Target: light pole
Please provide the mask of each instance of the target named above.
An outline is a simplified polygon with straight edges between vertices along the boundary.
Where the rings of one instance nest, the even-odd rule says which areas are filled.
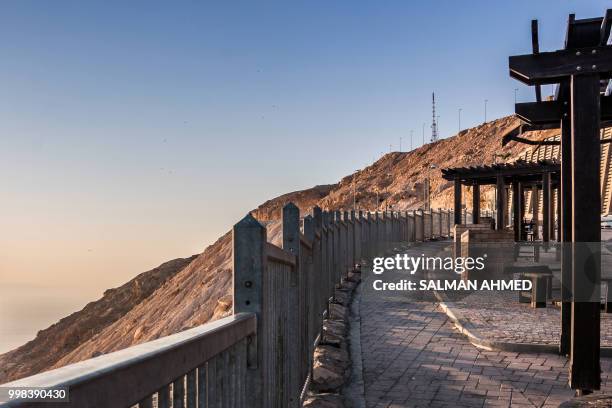
[[[399,140],[399,151],[401,154],[402,150],[402,137],[400,137]]]
[[[437,165],[433,163],[428,167],[427,181],[426,186],[426,211],[430,211],[431,207],[430,196],[430,188],[431,170],[436,169]]]
[[[410,133],[410,151],[414,150],[413,149],[413,134],[414,132],[411,128]]]
[[[461,132],[461,116],[462,108],[459,108],[458,111],[458,133]]]
[[[425,141],[425,123],[423,123],[422,126],[422,144],[424,147]]]
[[[486,123],[487,119],[487,107],[488,99],[485,99],[484,102],[484,123]]]

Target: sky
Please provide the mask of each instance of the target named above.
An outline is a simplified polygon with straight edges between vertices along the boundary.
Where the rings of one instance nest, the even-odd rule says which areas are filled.
[[[430,137],[431,93],[435,90],[441,137],[456,134],[460,107],[462,128],[483,123],[485,98],[489,120],[512,113],[515,91],[519,101],[534,100],[533,91],[508,77],[508,55],[531,53],[530,20],[540,19],[540,50],[561,49],[568,12],[583,18],[604,15],[606,1],[487,1],[280,1],[276,2],[140,1],[5,1],[0,3],[0,223],[0,285],[13,294],[37,293],[31,287],[78,291],[82,302],[98,298],[106,288],[117,286],[164,261],[200,252],[257,205],[282,193],[333,182],[365,166],[389,150],[408,149],[421,144],[423,122]]]

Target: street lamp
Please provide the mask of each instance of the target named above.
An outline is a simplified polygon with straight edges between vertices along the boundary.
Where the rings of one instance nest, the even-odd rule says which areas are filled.
[[[462,108],[459,108],[458,111],[458,133],[461,132],[461,116]]]
[[[487,119],[487,107],[488,99],[485,99],[484,102],[484,123],[486,123]]]
[[[436,164],[433,163],[428,166],[428,170],[426,182],[426,211],[430,211],[431,207],[430,194],[430,188],[431,170],[433,170],[437,168]]]

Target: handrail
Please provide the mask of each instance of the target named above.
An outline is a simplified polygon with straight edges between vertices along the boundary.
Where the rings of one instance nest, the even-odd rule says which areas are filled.
[[[294,267],[296,266],[296,261],[295,256],[278,247],[275,245],[268,242],[266,245],[266,251],[268,259],[271,259],[277,262],[285,264]]]
[[[234,344],[256,333],[256,315],[251,313],[240,313],[175,334],[100,356],[4,384],[1,387],[68,387],[70,403],[57,403],[62,407],[127,407],[137,403],[176,379],[201,365]],[[23,402],[9,402],[0,405],[1,408],[22,406]],[[45,407],[53,407],[53,403],[45,403]]]
[[[383,253],[399,241],[413,242],[450,236],[452,212],[438,210],[411,212],[385,211],[367,215],[336,211],[332,213],[315,208],[312,216],[305,217],[301,228],[299,209],[291,202],[283,207],[282,225],[283,239],[280,247],[267,241],[267,229],[250,214],[234,226],[232,237],[234,315],[176,334],[9,383],[4,387],[68,387],[70,402],[44,403],[45,407],[129,407],[138,404],[139,408],[152,408],[156,399],[158,408],[184,406],[271,408],[297,408],[311,373],[316,340],[321,334],[321,324],[336,288],[362,260]],[[11,402],[0,407],[31,406],[29,403]]]

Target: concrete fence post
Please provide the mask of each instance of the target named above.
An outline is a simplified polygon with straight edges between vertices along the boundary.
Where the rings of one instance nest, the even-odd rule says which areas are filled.
[[[387,241],[389,242],[393,242],[393,211],[387,211],[386,223],[385,227],[387,230]]]
[[[376,237],[374,242],[375,254],[377,257],[379,254],[380,250],[382,247],[384,238],[383,231],[383,213],[377,211],[375,215],[376,233]]]
[[[366,239],[365,243],[366,251],[366,257],[370,258],[372,256],[372,252],[371,248],[372,244],[373,229],[372,224],[372,215],[369,211],[365,214],[366,218],[365,220],[366,224]]]
[[[267,241],[266,230],[250,213],[234,226],[232,232],[233,257],[232,261],[233,279],[233,314],[245,312],[257,314],[257,336],[248,339],[247,366],[249,370],[246,381],[246,395],[249,395],[251,406],[255,408],[265,408],[263,398],[266,392],[264,388],[265,384],[263,376],[264,370],[263,363],[266,346],[263,341],[263,322],[267,317],[263,315],[263,280],[266,263],[265,245]]]
[[[322,229],[323,223],[323,216],[321,208],[317,206],[316,206],[314,207],[313,208],[313,212],[312,216],[313,220],[314,228],[315,231],[319,231]]]
[[[359,249],[357,257],[359,264],[361,264],[364,257],[365,251],[365,235],[367,234],[363,211],[359,210],[357,214],[357,218],[359,226],[359,234],[358,249]]]
[[[402,241],[406,242],[410,241],[409,240],[408,231],[409,233],[408,224],[409,219],[408,216],[408,211],[404,211],[403,213],[402,224]]]
[[[296,265],[291,274],[290,281],[290,286],[287,300],[288,302],[288,320],[286,324],[288,328],[287,333],[291,337],[287,339],[287,345],[288,349],[285,353],[285,364],[287,365],[288,385],[289,394],[286,399],[289,401],[289,406],[297,408],[299,405],[300,386],[299,375],[301,371],[300,364],[301,359],[300,350],[302,350],[301,342],[305,340],[300,325],[300,305],[301,286],[304,280],[300,268],[300,212],[298,207],[294,204],[290,202],[283,207],[282,214],[282,248],[296,257]]]
[[[415,214],[415,210],[412,210],[412,214],[410,215],[409,224],[410,231],[409,232],[409,239],[412,243],[416,241],[415,229],[416,231],[415,222],[416,218]]]
[[[350,222],[349,237],[349,254],[350,252],[349,260],[349,264],[348,271],[352,271],[355,266],[357,258],[357,220],[355,217],[355,210],[351,210],[350,215],[350,219],[349,224]]]
[[[422,242],[426,241],[425,240],[425,224],[424,220],[425,218],[425,214],[423,209],[421,209],[420,211],[419,209],[418,220],[418,227],[419,233],[418,240]]]

